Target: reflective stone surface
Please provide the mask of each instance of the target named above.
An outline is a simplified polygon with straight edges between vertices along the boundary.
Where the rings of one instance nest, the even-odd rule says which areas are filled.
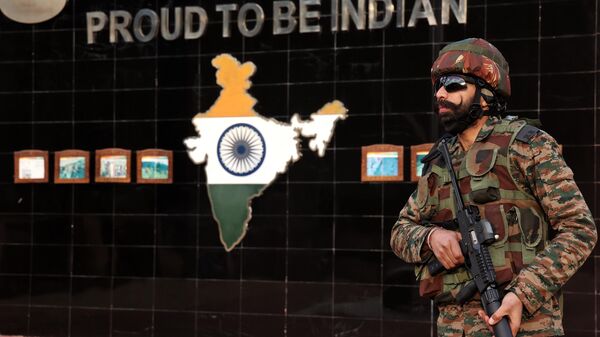
[[[466,26],[451,16],[449,25],[429,26],[424,18],[416,21],[415,27],[395,28],[395,20],[383,30],[357,30],[351,20],[348,31],[331,32],[329,24],[322,24],[320,33],[272,35],[272,10],[266,1],[257,1],[265,10],[264,28],[254,37],[243,37],[233,23],[230,38],[223,38],[214,2],[193,0],[112,1],[70,0],[61,14],[50,21],[33,26],[18,24],[0,15],[0,277],[0,335],[63,336],[334,337],[433,336],[432,304],[419,297],[412,267],[398,260],[389,249],[389,232],[401,207],[415,187],[415,183],[360,184],[360,146],[381,143],[409,146],[434,141],[441,133],[433,111],[429,67],[440,49],[449,41],[475,36],[487,38],[501,50],[510,63],[514,95],[509,105],[510,113],[541,119],[545,127],[564,147],[564,155],[594,215],[598,218],[600,185],[600,131],[597,0],[469,1]],[[253,216],[246,239],[231,253],[224,252],[206,193],[206,172],[188,159],[182,140],[195,134],[191,119],[197,112],[207,110],[219,94],[210,60],[222,51],[258,65],[251,94],[259,100],[255,109],[263,115],[287,122],[294,112],[305,116],[333,98],[345,102],[350,117],[339,124],[324,158],[319,158],[304,145],[303,158],[253,202]],[[173,149],[175,182],[170,185],[13,185],[13,151],[27,149],[60,150],[73,148],[91,151],[108,147]],[[107,30],[99,33],[96,44],[87,45],[86,12],[120,10],[136,13],[144,7],[158,12],[166,5],[206,7],[210,20],[201,39],[165,41],[160,36],[152,41],[110,44]],[[595,336],[597,331],[600,252],[595,254],[565,287],[565,327],[568,336]],[[329,23],[330,1],[321,0],[321,21]],[[438,23],[441,1],[431,1]],[[406,25],[414,1],[406,0]],[[244,5],[245,1],[216,1]],[[407,157],[404,176],[410,176]]]

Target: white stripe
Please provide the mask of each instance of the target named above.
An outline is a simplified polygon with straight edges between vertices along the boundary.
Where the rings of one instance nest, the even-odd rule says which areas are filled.
[[[367,153],[367,158],[398,158],[398,153],[396,152],[369,152],[371,153]]]
[[[196,148],[190,151],[190,157],[198,164],[207,159],[206,170],[208,184],[268,184],[275,180],[277,174],[285,172],[290,161],[297,161],[299,157],[297,132],[289,124],[281,123],[275,120],[262,117],[232,117],[212,118],[195,118],[193,122],[200,137],[193,138],[186,140],[186,145]],[[236,176],[225,170],[218,157],[217,148],[218,141],[228,127],[241,123],[253,125],[262,135],[265,143],[265,157],[259,168],[254,172],[245,176]]]

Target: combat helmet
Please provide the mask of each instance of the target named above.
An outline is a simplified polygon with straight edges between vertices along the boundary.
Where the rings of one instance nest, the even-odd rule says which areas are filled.
[[[478,107],[479,97],[481,96],[487,101],[490,106],[490,114],[504,112],[506,108],[506,100],[511,96],[511,90],[509,72],[509,66],[504,57],[497,48],[485,40],[478,38],[469,38],[449,44],[440,51],[438,57],[434,62],[431,69],[431,79],[434,84],[440,76],[447,74],[461,74],[470,76],[479,79],[477,87],[476,98],[473,109],[475,111]]]

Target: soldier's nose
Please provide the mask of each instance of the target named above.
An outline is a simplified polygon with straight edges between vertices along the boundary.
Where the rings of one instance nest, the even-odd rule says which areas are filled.
[[[448,93],[443,85],[437,91],[435,94],[435,97],[439,100],[443,98],[444,99],[446,99],[448,95]]]

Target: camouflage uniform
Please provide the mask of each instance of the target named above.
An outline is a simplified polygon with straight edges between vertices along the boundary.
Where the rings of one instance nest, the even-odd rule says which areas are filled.
[[[500,286],[516,294],[523,304],[523,317],[518,336],[563,336],[560,289],[584,262],[595,245],[597,234],[591,213],[573,179],[573,173],[565,163],[555,140],[548,134],[519,120],[489,117],[470,149],[465,152],[455,137],[450,141],[449,149],[465,205],[477,205],[482,217],[490,221],[499,237],[498,241],[489,247]],[[464,267],[433,277],[422,266],[432,254],[425,241],[433,226],[429,222],[442,222],[455,218],[450,182],[445,167],[439,157],[431,162],[428,170],[419,181],[417,190],[411,195],[392,230],[391,245],[395,253],[406,262],[416,263],[421,295],[432,298],[439,305],[438,335],[451,337],[470,336],[492,336],[486,325],[476,313],[482,308],[478,297],[461,306],[456,304],[454,297],[470,277]],[[550,241],[550,227],[555,233]]]

